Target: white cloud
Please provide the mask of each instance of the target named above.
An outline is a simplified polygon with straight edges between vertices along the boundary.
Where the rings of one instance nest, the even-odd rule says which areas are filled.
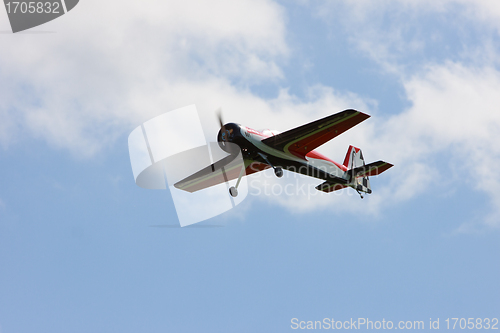
[[[391,73],[402,83],[411,107],[392,117],[374,117],[335,140],[335,152],[354,142],[363,149],[368,160],[381,158],[395,164],[395,168],[382,176],[389,181],[386,187],[374,189],[383,195],[383,200],[376,199],[377,203],[365,211],[369,214],[375,213],[384,207],[398,201],[408,199],[431,188],[448,193],[455,189],[488,193],[492,209],[486,223],[491,226],[500,226],[500,196],[495,192],[500,180],[491,170],[500,160],[500,150],[495,144],[499,139],[500,115],[497,109],[500,74],[498,70],[498,34],[500,30],[500,3],[490,1],[448,0],[444,1],[323,2],[306,2],[335,34],[343,34],[353,47],[381,66],[384,71]],[[349,201],[330,204],[333,209],[354,209]],[[457,41],[448,40],[452,35]],[[371,108],[371,112],[377,113],[376,108]],[[471,229],[464,226],[461,231]]]
[[[451,154],[454,163],[460,167],[462,182],[487,193],[491,199],[494,211],[488,220],[490,224],[500,226],[500,196],[496,189],[500,184],[500,176],[494,172],[495,167],[500,164],[500,146],[496,143],[500,141],[500,113],[498,107],[500,100],[498,93],[500,86],[500,72],[493,67],[468,68],[456,63],[449,63],[442,66],[431,67],[424,75],[418,76],[406,83],[408,94],[414,105],[408,113],[408,120],[420,128],[422,140],[428,140],[431,144],[430,148],[434,154]]]
[[[482,0],[449,0],[446,2],[450,5],[456,4],[460,4],[464,6],[466,10],[465,13],[469,18],[474,18],[474,19],[487,24],[493,27],[500,33],[500,4],[498,1]]]
[[[340,195],[319,193],[314,188],[321,180],[289,175],[288,179],[276,179],[272,174],[258,178],[264,180],[261,197],[265,200],[271,200],[293,211],[311,211],[319,208],[328,210],[356,212],[376,217],[384,208],[392,206],[398,202],[408,200],[432,188],[436,192],[448,193],[452,190],[486,193],[491,201],[491,210],[483,224],[493,227],[500,227],[500,196],[497,190],[500,186],[500,175],[494,170],[500,163],[500,113],[498,109],[500,102],[500,72],[492,67],[468,68],[458,63],[448,63],[441,66],[431,66],[425,72],[405,82],[405,89],[412,106],[400,114],[388,118],[374,117],[339,137],[327,149],[321,147],[325,154],[340,162],[349,143],[362,148],[367,162],[382,159],[395,164],[394,168],[383,174],[385,181],[373,188],[374,192],[365,203],[355,199],[356,193],[348,188]],[[479,229],[475,222],[467,221],[459,228],[459,232]],[[291,195],[279,195],[287,189]]]
[[[363,0],[355,2],[337,1],[310,2],[315,12],[331,29],[333,34],[341,34],[346,36],[352,46],[380,65],[384,71],[400,76],[410,75],[428,62],[441,62],[445,60],[457,61],[466,59],[476,65],[483,64],[485,60],[499,64],[496,54],[500,51],[497,40],[500,29],[500,2],[485,0],[446,0],[442,1],[420,0],[372,1]]]
[[[305,99],[299,99],[283,88],[275,99],[262,99],[247,89],[250,84],[269,81],[279,82],[283,75],[280,65],[290,55],[286,42],[284,9],[271,1],[163,2],[102,1],[86,0],[66,15],[43,26],[43,30],[53,30],[57,33],[3,35],[0,42],[0,143],[5,146],[25,135],[31,135],[79,155],[91,156],[139,124],[161,113],[195,103],[210,137],[218,131],[213,111],[222,105],[225,121],[234,121],[256,128],[288,129],[347,108],[357,108],[375,116],[321,148],[322,152],[341,162],[349,143],[361,147],[368,161],[383,159],[397,166],[382,176],[389,181],[385,185],[375,189],[367,203],[345,195],[338,196],[318,193],[317,198],[305,202],[301,196],[278,196],[276,202],[289,208],[310,210],[318,208],[378,214],[383,207],[417,196],[446,175],[439,174],[434,163],[441,163],[440,154],[449,153],[466,184],[489,195],[494,206],[500,207],[500,197],[494,192],[500,180],[491,170],[499,160],[500,152],[497,145],[500,122],[497,93],[500,88],[500,75],[493,65],[483,64],[468,67],[459,61],[428,64],[417,72],[406,72],[399,56],[424,49],[428,37],[415,34],[409,42],[404,32],[421,17],[422,11],[445,12],[453,2],[428,2],[429,8],[415,2],[401,4],[389,25],[389,31],[384,30],[384,10],[395,7],[393,3],[356,2],[344,18],[353,28],[347,32],[358,48],[382,65],[384,69],[398,75],[413,106],[397,115],[386,117],[379,114],[376,102],[350,93],[340,94],[335,89],[318,84],[310,88]],[[471,11],[473,19],[484,20],[495,27],[499,15],[498,6],[487,2],[455,1]],[[495,209],[487,223],[498,226]],[[321,181],[308,180],[312,188]],[[474,48],[469,54],[482,52]]]
[[[285,130],[348,108],[368,109],[376,104],[349,93],[341,94],[329,87],[316,85],[309,88],[303,101],[282,88],[278,96],[268,100],[258,97],[247,88],[247,84],[283,78],[278,63],[290,55],[285,40],[285,17],[281,7],[270,1],[168,2],[152,1],[147,4],[134,2],[102,2],[87,0],[63,17],[44,26],[45,30],[55,30],[52,34],[21,34],[0,42],[6,47],[0,47],[0,83],[4,88],[0,93],[2,123],[5,128],[2,144],[7,145],[19,131],[47,141],[53,146],[67,149],[76,155],[91,156],[139,124],[157,115],[179,107],[195,103],[207,128],[207,137],[213,140],[218,130],[213,111],[222,105],[225,121],[234,121],[256,128],[269,128]]]
[[[282,73],[276,61],[287,56],[288,50],[285,41],[284,14],[281,7],[270,1],[198,1],[150,1],[146,4],[130,1],[88,1],[81,3],[66,15],[43,26],[43,30],[52,30],[56,33],[4,35],[0,42],[0,90],[1,143],[6,146],[21,133],[30,134],[81,155],[90,155],[108,145],[134,125],[172,108],[192,103],[194,99],[201,102],[218,98],[218,104],[225,100],[218,91],[230,92],[235,96],[247,96],[246,85],[264,80],[280,80]],[[235,89],[232,81],[244,88]]]

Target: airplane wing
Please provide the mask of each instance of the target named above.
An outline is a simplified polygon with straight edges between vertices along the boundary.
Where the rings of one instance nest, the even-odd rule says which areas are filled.
[[[240,172],[243,165],[242,159],[237,159],[238,154],[232,154],[204,168],[190,176],[174,184],[176,188],[190,192],[194,192],[215,185],[226,182],[233,179],[238,178]]]
[[[238,178],[244,163],[246,169],[244,175],[248,175],[271,167],[266,164],[251,160],[247,160],[236,158],[239,154],[234,154],[226,157],[217,162],[206,167],[190,176],[187,177],[174,184],[176,188],[187,191],[191,193]]]
[[[350,109],[315,121],[262,140],[262,142],[271,147],[294,155],[304,159],[307,153],[325,143],[349,129],[370,117],[371,116],[355,110]]]

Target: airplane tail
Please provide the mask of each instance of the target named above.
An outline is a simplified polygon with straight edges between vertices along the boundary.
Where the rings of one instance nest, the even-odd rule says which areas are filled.
[[[357,169],[366,167],[363,155],[361,149],[350,145],[346,154],[343,165],[348,169],[348,173],[349,181],[348,185],[356,190],[356,191],[370,194],[372,192],[368,175],[358,175]]]
[[[346,172],[347,178],[347,183],[343,184],[337,184],[327,181],[324,183],[317,186],[316,189],[326,192],[330,192],[342,189],[346,187],[351,187],[361,194],[361,192],[370,194],[372,192],[369,179],[369,176],[375,176],[385,171],[394,165],[383,161],[379,161],[368,164],[365,164],[364,158],[361,149],[350,145],[344,160],[343,165],[349,170]]]
[[[347,169],[352,169],[354,165],[355,166],[360,166],[360,165],[364,164],[364,159],[360,148],[355,147],[351,145],[350,145],[347,151],[343,164]]]

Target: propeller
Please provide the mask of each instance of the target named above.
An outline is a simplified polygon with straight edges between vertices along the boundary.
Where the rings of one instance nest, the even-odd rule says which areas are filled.
[[[219,122],[221,129],[225,128],[224,127],[224,124],[222,116],[222,110],[223,109],[219,108],[214,112],[216,112],[217,118]]]
[[[226,128],[223,121],[222,113],[222,109],[220,107],[215,111],[217,119],[219,123],[220,127],[218,138],[219,143],[222,144],[221,148],[226,151],[232,154],[232,152],[226,150],[230,147],[227,147],[226,142],[227,138],[229,137],[229,133]]]
[[[238,195],[237,189],[241,179],[245,174],[245,163],[242,156],[241,149],[237,144],[232,142],[232,136],[237,134],[233,132],[237,130],[239,134],[238,125],[230,123],[225,125],[223,121],[222,112],[221,108],[214,111],[220,126],[219,132],[217,136],[217,141],[220,148],[225,152],[230,154],[186,178],[174,184],[175,188],[183,189],[192,192],[188,189],[207,177],[218,177],[218,174],[213,174],[220,171],[220,172],[231,196],[231,201],[234,208],[235,203],[232,198]],[[236,185],[230,187],[228,174],[227,173],[229,169],[231,171],[237,168],[241,168]],[[192,191],[198,191],[196,189]]]

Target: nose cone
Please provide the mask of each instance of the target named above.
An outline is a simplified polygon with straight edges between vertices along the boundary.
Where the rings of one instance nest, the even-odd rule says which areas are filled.
[[[219,131],[217,139],[220,147],[226,152],[230,152],[231,148],[229,147],[234,147],[234,143],[238,144],[237,143],[238,139],[241,135],[239,124],[229,123],[223,126]]]

